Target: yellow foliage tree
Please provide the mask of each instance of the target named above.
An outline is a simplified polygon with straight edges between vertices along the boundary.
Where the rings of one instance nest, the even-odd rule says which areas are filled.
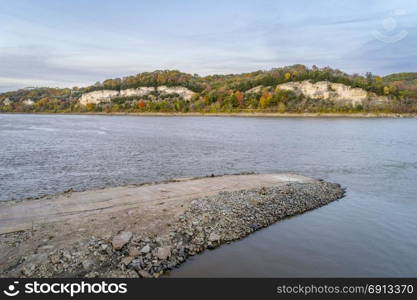
[[[265,92],[261,97],[259,101],[260,101],[259,103],[261,108],[266,108],[268,107],[270,103],[272,98],[272,94],[268,92]]]
[[[287,80],[287,81],[291,79],[291,73],[287,72],[287,74],[286,72],[284,76],[285,80]]]
[[[86,106],[87,111],[93,111],[95,107],[95,104],[93,103],[87,103]]]
[[[211,104],[210,103],[208,95],[207,95],[203,97],[203,102],[207,105]]]
[[[375,80],[378,84],[379,83],[383,81],[382,77],[378,76],[375,76]]]
[[[278,112],[281,113],[285,113],[286,109],[286,108],[285,104],[281,102],[280,104],[279,102],[278,108]]]
[[[49,101],[49,98],[47,97],[45,97],[41,99],[36,103],[39,107],[40,106],[46,105]]]

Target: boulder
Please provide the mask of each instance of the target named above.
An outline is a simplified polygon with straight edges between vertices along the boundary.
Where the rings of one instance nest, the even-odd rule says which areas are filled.
[[[132,232],[124,231],[123,231],[118,234],[119,235],[114,236],[113,240],[112,241],[113,248],[116,250],[118,250],[122,249],[124,245],[125,245],[129,242],[132,237]]]
[[[221,238],[220,235],[214,232],[212,232],[209,236],[209,241],[211,242],[215,242],[220,241]]]
[[[160,260],[165,260],[171,256],[171,247],[167,246],[168,247],[161,247],[157,248],[156,255]]]
[[[140,254],[139,250],[135,247],[130,247],[128,253],[129,251],[129,256],[132,257],[136,257],[140,255]]]
[[[152,278],[152,277],[147,271],[143,270],[139,270],[138,273],[142,278]]]
[[[139,251],[144,254],[145,254],[149,253],[151,249],[149,245],[149,244],[146,245]]]

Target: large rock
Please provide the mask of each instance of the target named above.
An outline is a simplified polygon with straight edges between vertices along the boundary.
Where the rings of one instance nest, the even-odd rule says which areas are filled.
[[[149,245],[149,244],[146,245],[139,251],[144,254],[145,254],[149,253],[151,249]]]
[[[135,247],[130,247],[128,251],[130,257],[136,257],[140,255],[140,254],[139,250]]]
[[[167,246],[165,247],[161,247],[157,248],[156,255],[160,260],[165,260],[171,256],[171,247]]]
[[[121,232],[113,238],[112,243],[113,247],[115,250],[119,250],[123,248],[123,246],[127,244],[130,240],[132,237],[132,232],[124,231],[122,232]]]
[[[214,232],[212,232],[209,236],[209,241],[211,242],[215,242],[220,241],[221,238],[220,235]]]
[[[152,278],[151,273],[150,275],[147,271],[143,270],[139,270],[138,273],[142,278]]]
[[[124,257],[121,261],[122,264],[126,266],[127,266],[132,262],[133,258],[131,257]]]

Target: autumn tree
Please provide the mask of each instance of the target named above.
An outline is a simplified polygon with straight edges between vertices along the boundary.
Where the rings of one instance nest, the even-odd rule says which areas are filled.
[[[138,108],[143,109],[146,107],[146,104],[144,100],[140,100],[137,105],[138,105]]]
[[[281,113],[285,113],[286,109],[286,108],[285,104],[281,102],[281,103],[278,104],[278,112]]]
[[[290,80],[292,75],[290,74],[292,73],[287,72],[288,73],[285,73],[284,78],[287,82],[288,81]]]
[[[236,91],[234,95],[236,98],[236,99],[239,103],[240,107],[244,107],[244,93],[240,92],[241,91]]]
[[[89,111],[89,112],[94,110],[96,105],[93,103],[87,103],[86,106],[87,111]]]
[[[268,92],[264,92],[262,96],[261,96],[259,101],[260,107],[264,109],[268,107],[272,99],[272,93]]]

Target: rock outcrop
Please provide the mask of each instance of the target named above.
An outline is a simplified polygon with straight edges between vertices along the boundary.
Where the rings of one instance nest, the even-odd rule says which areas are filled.
[[[130,89],[120,90],[118,97],[128,97],[139,96],[143,96],[155,91],[155,88],[153,87],[139,87],[141,88],[132,89],[134,88]]]
[[[312,99],[319,99],[328,100],[340,105],[350,105],[355,106],[368,104],[377,105],[384,105],[388,103],[389,99],[385,96],[379,96],[374,93],[367,92],[366,90],[359,88],[354,88],[343,84],[326,81],[321,81],[314,83],[308,80],[298,82],[290,82],[277,85],[276,88],[280,89],[293,91],[296,95],[303,95]],[[271,89],[271,87],[266,87],[259,85],[245,92],[248,93],[260,93],[263,89],[267,88]]]
[[[264,87],[263,85],[259,85],[257,86],[252,88],[246,91],[246,93],[260,93]]]
[[[85,105],[89,103],[96,104],[102,102],[109,102],[113,99],[119,97],[139,97],[144,96],[150,94],[154,92],[164,95],[173,94],[177,94],[185,100],[190,100],[194,93],[194,92],[184,87],[178,86],[174,87],[160,86],[158,87],[142,87],[122,90],[118,91],[114,90],[100,90],[86,93],[81,96],[79,100],[80,104]]]
[[[190,100],[191,98],[194,94],[192,91],[184,87],[179,86],[175,87],[159,86],[157,89],[158,92],[162,94],[178,94],[178,95],[186,100]]]
[[[30,99],[27,99],[22,102],[24,105],[28,105],[29,106],[34,105],[35,102],[34,101]]]
[[[285,90],[290,90],[299,95],[302,94],[307,97],[314,99],[320,99],[329,100],[341,105],[350,105],[354,106],[363,105],[367,102],[371,102],[374,104],[384,104],[388,102],[388,98],[384,96],[377,96],[376,94],[368,92],[360,88],[353,88],[343,84],[324,81],[313,83],[307,80],[300,82],[289,82],[278,85],[277,88]]]
[[[124,231],[121,232],[113,238],[112,243],[112,245],[115,250],[119,250],[123,248],[123,246],[129,242],[132,237],[132,232]]]
[[[80,104],[85,105],[89,103],[97,104],[98,103],[103,102],[107,102],[111,101],[112,98],[115,98],[119,96],[119,91],[111,90],[99,90],[97,91],[90,92],[82,95],[79,100]]]

